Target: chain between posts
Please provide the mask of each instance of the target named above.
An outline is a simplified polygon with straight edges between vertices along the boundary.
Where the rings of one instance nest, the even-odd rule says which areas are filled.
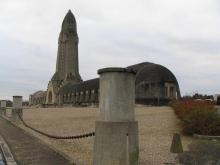
[[[95,136],[95,132],[92,132],[78,135],[70,136],[59,136],[51,135],[47,133],[41,131],[35,128],[34,128],[26,123],[22,118],[18,112],[18,114],[19,118],[26,127],[29,128],[34,131],[37,132],[42,135],[46,136],[50,138],[57,139],[80,139],[90,137]]]

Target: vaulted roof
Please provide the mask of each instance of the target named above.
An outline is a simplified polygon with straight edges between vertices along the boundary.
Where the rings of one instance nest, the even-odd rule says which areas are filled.
[[[166,82],[172,82],[177,83],[176,77],[174,75],[170,70],[163,66],[158,64],[147,62],[143,62],[145,63],[140,63],[135,65],[129,66],[127,67],[130,68],[131,68],[137,71],[136,78],[136,83],[138,83],[142,81],[155,82],[155,83]]]

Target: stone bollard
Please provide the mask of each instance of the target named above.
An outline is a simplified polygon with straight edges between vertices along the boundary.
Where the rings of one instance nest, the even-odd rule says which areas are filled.
[[[176,133],[174,133],[171,146],[170,151],[171,153],[176,154],[175,161],[174,165],[175,164],[184,164],[184,161],[181,157],[182,152],[183,154],[183,149],[181,139],[180,134]]]
[[[175,154],[183,153],[183,149],[181,140],[180,135],[181,134],[175,133],[173,136],[172,142],[170,150],[171,153],[177,153]]]
[[[20,117],[21,117],[21,118],[23,117],[22,102],[22,96],[13,96],[13,101],[12,116],[12,121],[15,122],[20,121]],[[19,114],[20,116],[19,118]]]
[[[0,103],[0,114],[4,116],[6,116],[6,100],[1,100]]]
[[[138,132],[138,124],[134,117],[135,93],[135,72],[132,70],[124,68],[105,68],[97,71],[100,76],[100,95],[99,116],[96,122],[95,131],[94,155],[93,164],[96,165],[139,165],[139,155]]]

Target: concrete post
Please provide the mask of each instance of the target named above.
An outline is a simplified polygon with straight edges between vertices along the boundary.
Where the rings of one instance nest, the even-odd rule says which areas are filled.
[[[132,70],[124,68],[107,68],[98,70],[98,74],[100,74],[100,97],[99,116],[96,122],[95,133],[94,153],[94,157],[93,164],[96,165],[138,165],[139,163],[138,127],[138,124],[134,117],[135,93],[135,72]]]
[[[19,114],[21,118],[23,117],[22,102],[22,96],[13,96],[13,101],[12,116],[12,121],[16,122],[20,120],[19,116],[18,116]]]
[[[0,114],[6,116],[6,100],[1,100],[0,103]]]

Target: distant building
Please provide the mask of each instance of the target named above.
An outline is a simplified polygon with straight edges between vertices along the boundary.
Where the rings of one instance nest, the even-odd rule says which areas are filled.
[[[58,41],[58,48],[56,70],[50,81],[49,80],[47,91],[39,91],[31,95],[30,96],[30,105],[42,104],[51,105],[86,105],[99,102],[99,78],[83,81],[79,73],[78,58],[78,42],[77,27],[75,18],[71,11],[69,10],[63,21],[61,30]],[[170,100],[180,98],[181,95],[177,79],[172,72],[165,67],[161,65],[148,62],[144,62],[142,63],[133,65],[127,67],[137,71],[136,80],[136,103],[147,104],[153,104],[160,105],[167,104]]]
[[[29,96],[29,105],[33,105],[44,104],[46,103],[46,98],[47,92],[45,91],[38,91],[33,94]]]
[[[220,105],[220,94],[215,94],[214,96],[213,94],[214,100],[217,104],[218,105]]]
[[[29,106],[29,101],[23,101],[22,104],[22,106],[27,107],[25,106]]]
[[[209,95],[205,94],[205,95],[197,93],[196,93],[191,97],[196,100],[200,99],[201,100],[214,101],[213,95]]]

